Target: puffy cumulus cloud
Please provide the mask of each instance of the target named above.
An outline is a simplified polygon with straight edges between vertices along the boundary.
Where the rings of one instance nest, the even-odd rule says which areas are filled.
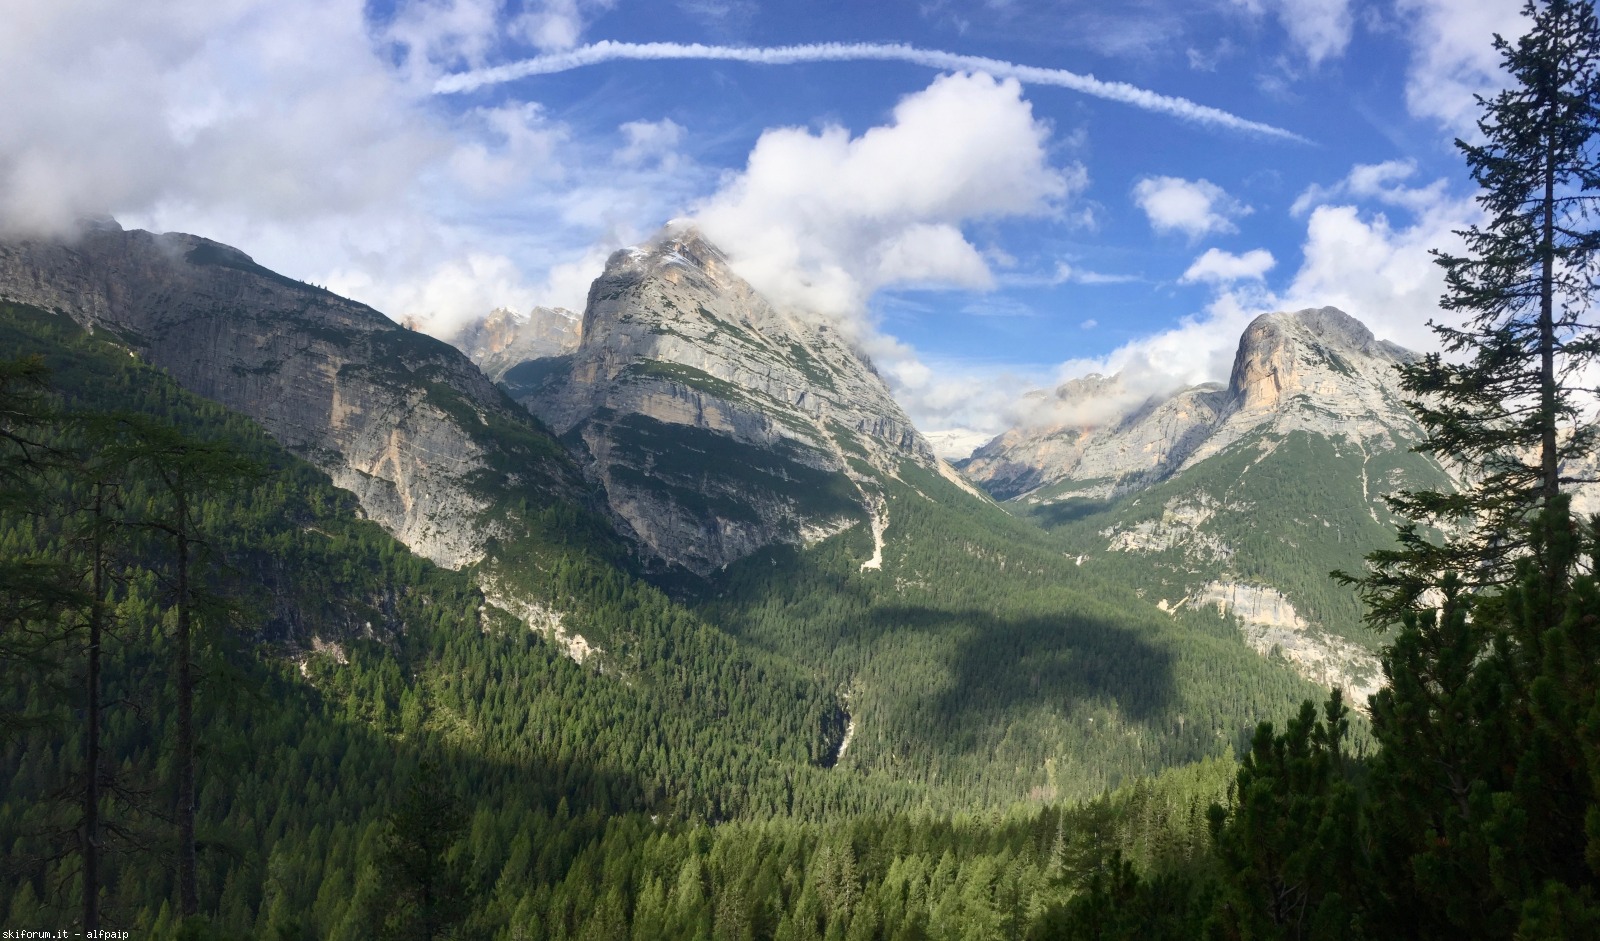
[[[404,71],[419,81],[429,79],[440,69],[465,65],[471,67],[481,64],[494,45],[503,0],[408,0],[396,5],[393,16],[382,34],[384,40],[396,48]]]
[[[1201,311],[1156,334],[1134,340],[1103,357],[1067,361],[1059,367],[1059,381],[1097,374],[1116,377],[1115,393],[1087,406],[1069,396],[1035,395],[1025,399],[1022,414],[1031,425],[1094,424],[1111,420],[1151,399],[1190,385],[1228,379],[1239,336],[1254,317],[1270,311],[1336,306],[1363,321],[1379,336],[1420,352],[1437,348],[1437,338],[1427,326],[1429,319],[1457,324],[1459,317],[1438,307],[1444,280],[1429,250],[1460,251],[1460,240],[1454,233],[1480,218],[1472,200],[1452,197],[1441,184],[1406,185],[1415,172],[1405,164],[1358,165],[1345,179],[1310,196],[1301,263],[1286,289],[1273,290],[1261,280],[1273,261],[1264,251],[1235,256],[1212,249],[1199,257],[1184,280],[1210,280],[1218,286],[1212,301]]]
[[[1407,185],[1416,170],[1409,163],[1358,164],[1344,181],[1310,199],[1306,193],[1295,204],[1302,213],[1311,204],[1301,266],[1285,294],[1285,303],[1296,306],[1336,306],[1364,321],[1379,335],[1415,350],[1435,349],[1438,341],[1426,325],[1429,320],[1458,324],[1460,315],[1443,310],[1438,303],[1444,289],[1442,270],[1434,263],[1431,250],[1462,252],[1462,242],[1455,232],[1481,220],[1481,211],[1470,198],[1451,197],[1442,180],[1422,185]],[[1374,202],[1384,209],[1361,208]]]
[[[1235,5],[1259,16],[1272,12],[1296,48],[1313,65],[1342,55],[1352,38],[1353,20],[1350,0],[1234,0]]]
[[[1406,97],[1408,109],[1414,116],[1435,119],[1451,134],[1467,137],[1475,135],[1478,110],[1474,94],[1491,94],[1505,85],[1499,57],[1492,47],[1490,37],[1497,33],[1511,40],[1526,31],[1526,20],[1520,15],[1521,4],[1502,0],[1398,0],[1397,6],[1410,41],[1411,53],[1407,74]]]
[[[1204,179],[1192,181],[1177,177],[1158,176],[1143,178],[1136,183],[1132,192],[1133,200],[1146,214],[1153,229],[1159,233],[1184,233],[1193,241],[1210,234],[1236,232],[1237,228],[1231,220],[1252,212],[1251,208],[1240,203],[1218,186]]]
[[[665,120],[622,130],[639,151],[639,163],[613,163],[614,141],[580,140],[536,103],[512,101],[459,111],[440,106],[428,77],[453,64],[474,62],[504,44],[514,12],[503,0],[404,0],[377,21],[363,0],[179,0],[147,4],[89,0],[16,0],[0,33],[0,215],[0,236],[66,234],[81,216],[110,212],[128,226],[193,232],[236,245],[273,269],[339,290],[397,317],[415,315],[442,334],[498,305],[525,308],[534,302],[579,307],[607,252],[647,233],[714,185],[711,171],[668,151],[682,129]],[[548,2],[521,5],[582,24],[606,4]]]
[[[1032,426],[1053,425],[1093,426],[1112,421],[1152,399],[1204,382],[1225,381],[1229,375],[1239,336],[1255,315],[1276,308],[1276,296],[1258,284],[1220,292],[1203,311],[1184,318],[1172,328],[1127,343],[1104,356],[1069,360],[1059,365],[1055,381],[1062,383],[1092,375],[1115,377],[1110,393],[1084,401],[1070,395],[1036,396],[1023,406],[1026,423]]]
[[[368,246],[371,254],[383,254],[384,262],[373,265],[361,257],[328,273],[325,286],[337,293],[361,299],[397,320],[413,322],[422,331],[447,340],[497,307],[525,311],[535,306],[559,307],[582,313],[592,280],[601,272],[612,247],[598,244],[578,251],[549,249],[556,262],[535,266],[511,255],[477,249],[481,242],[470,231],[448,230],[432,240],[406,239]],[[529,276],[529,270],[544,274]]]
[[[562,125],[550,122],[539,104],[528,102],[474,109],[462,118],[471,131],[454,149],[449,158],[450,167],[457,180],[476,195],[489,196],[501,194],[537,177],[558,179],[564,174],[557,155],[570,138],[569,130]]]
[[[163,200],[227,206],[267,219],[347,211],[392,198],[449,147],[445,137],[372,48],[361,0],[235,0],[129,4],[105,0],[23,0],[7,13],[7,28],[0,33],[0,109],[0,228],[7,232],[62,232],[82,213],[135,211]]]
[[[635,121],[622,124],[619,129],[626,143],[612,155],[614,162],[626,166],[635,167],[654,164],[668,170],[675,167],[680,157],[678,149],[684,138],[685,128],[667,117],[657,121]]]
[[[1423,187],[1410,186],[1406,182],[1414,177],[1417,169],[1415,160],[1393,160],[1374,164],[1357,164],[1344,179],[1331,186],[1311,185],[1297,197],[1290,210],[1293,216],[1303,216],[1314,207],[1342,199],[1372,200],[1418,213],[1425,213],[1446,199],[1447,183],[1441,179]]]
[[[832,125],[815,133],[798,127],[765,131],[752,150],[745,168],[698,208],[694,216],[706,235],[729,252],[734,265],[753,285],[777,301],[849,320],[864,310],[865,300],[876,288],[905,283],[988,287],[993,278],[981,252],[967,241],[959,228],[966,220],[1051,213],[1088,183],[1083,167],[1055,168],[1048,159],[1049,127],[1035,119],[1015,80],[998,81],[986,75],[959,73],[938,77],[927,89],[905,97],[895,107],[892,121],[853,138],[846,129]]]
[[[568,50],[578,44],[590,18],[615,6],[615,0],[541,0],[531,4],[512,22],[513,31],[542,52],[554,52]]]
[[[1438,341],[1426,324],[1430,319],[1453,324],[1459,322],[1459,316],[1438,306],[1445,286],[1442,273],[1429,253],[1433,249],[1461,251],[1460,239],[1453,232],[1473,218],[1470,206],[1452,206],[1445,204],[1409,225],[1396,225],[1383,213],[1362,213],[1357,207],[1346,205],[1318,207],[1309,219],[1303,264],[1287,292],[1288,303],[1297,306],[1336,306],[1363,321],[1379,335],[1414,350],[1436,349]]]
[[[337,293],[371,298],[377,307],[399,321],[415,321],[421,329],[438,336],[449,337],[463,326],[497,307],[526,310],[534,306],[540,298],[528,285],[518,267],[511,259],[501,255],[471,252],[460,257],[449,259],[418,275],[403,281],[376,281],[368,271],[356,269],[334,273],[328,286]]]
[[[983,288],[992,287],[994,281],[983,254],[968,242],[955,225],[918,223],[910,226],[886,238],[881,244],[877,260],[877,270],[871,279],[878,284],[909,283],[953,284]]]
[[[1027,412],[1025,393],[1049,380],[1047,374],[1014,367],[996,369],[986,364],[942,359],[927,362],[914,348],[892,337],[876,334],[864,337],[859,345],[889,385],[897,401],[942,456],[953,459],[968,456],[972,450],[1025,419]]]
[[[1244,280],[1261,280],[1276,263],[1271,253],[1264,249],[1257,249],[1237,255],[1211,247],[1195,260],[1180,278],[1180,282],[1189,283],[1203,282],[1223,284]]]
[[[563,261],[550,268],[543,282],[534,293],[539,303],[547,306],[564,308],[579,313],[584,311],[591,285],[603,270],[606,261],[613,250],[611,246],[596,244],[589,247],[569,260]]]

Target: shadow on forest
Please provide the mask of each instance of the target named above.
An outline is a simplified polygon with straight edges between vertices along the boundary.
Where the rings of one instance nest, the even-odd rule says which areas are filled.
[[[982,610],[940,611],[922,607],[888,607],[872,611],[873,626],[880,635],[909,630],[955,634],[947,663],[954,676],[943,692],[913,707],[931,711],[935,721],[955,723],[990,722],[1015,715],[1017,707],[1032,704],[1054,705],[1067,713],[1080,704],[1110,701],[1127,718],[1143,722],[1163,712],[1175,699],[1174,657],[1169,651],[1151,643],[1144,632],[1086,615],[1003,617]]]
[[[1117,501],[1111,500],[1071,499],[1058,502],[1029,507],[1022,515],[1047,529],[1053,529],[1083,520],[1111,509]]]

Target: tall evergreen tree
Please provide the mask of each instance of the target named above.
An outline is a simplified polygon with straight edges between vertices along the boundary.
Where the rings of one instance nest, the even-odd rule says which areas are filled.
[[[169,585],[175,618],[174,669],[177,698],[176,759],[176,819],[178,831],[178,867],[179,912],[185,919],[198,913],[196,842],[196,733],[194,707],[198,681],[195,659],[195,621],[197,610],[215,609],[195,569],[207,542],[201,518],[204,497],[240,486],[258,476],[262,469],[225,442],[198,440],[165,423],[129,416],[124,419],[127,443],[118,450],[124,459],[143,466],[158,480],[168,505],[141,523],[164,536],[172,552]]]
[[[83,775],[81,797],[80,853],[82,858],[83,904],[83,927],[86,933],[100,929],[99,899],[104,826],[101,817],[102,786],[105,782],[105,763],[102,755],[103,683],[102,675],[103,645],[111,615],[107,601],[111,571],[109,537],[117,485],[108,477],[97,475],[90,483],[82,528],[88,556],[87,593],[83,610],[85,676],[84,683]]]
[[[450,854],[467,832],[467,816],[462,804],[443,779],[441,768],[424,762],[400,803],[389,814],[376,862],[378,881],[376,894],[368,899],[372,933],[380,939],[430,941],[457,936],[472,909],[473,895],[468,874],[469,857]]]
[[[1390,500],[1396,511],[1419,524],[1467,532],[1435,544],[1414,524],[1403,529],[1400,547],[1371,555],[1372,571],[1360,581],[1374,622],[1393,623],[1447,572],[1456,572],[1472,586],[1506,584],[1527,544],[1528,521],[1562,490],[1567,459],[1592,451],[1596,430],[1579,413],[1577,374],[1600,354],[1589,312],[1600,262],[1600,233],[1593,214],[1600,209],[1600,26],[1589,0],[1528,0],[1523,10],[1532,28],[1515,42],[1494,37],[1510,86],[1492,97],[1479,96],[1481,142],[1456,141],[1478,185],[1485,221],[1458,233],[1465,240],[1465,254],[1435,253],[1448,285],[1441,306],[1465,315],[1462,327],[1431,323],[1448,353],[1466,354],[1459,362],[1434,353],[1403,369],[1403,383],[1429,436],[1420,450],[1463,465],[1471,481],[1459,492],[1411,491]]]
[[[0,511],[35,517],[48,512],[43,483],[47,472],[62,461],[60,450],[48,444],[49,429],[57,420],[56,407],[49,394],[48,372],[41,358],[0,359]],[[66,634],[56,629],[55,618],[65,609],[81,601],[69,564],[49,553],[8,552],[0,558],[0,668],[10,671],[26,670],[37,680],[59,659]],[[28,711],[0,711],[0,737],[15,734],[40,722],[42,718]]]
[[[1373,928],[1417,938],[1526,938],[1595,937],[1600,928],[1600,765],[1595,735],[1600,729],[1600,586],[1591,570],[1596,544],[1592,527],[1579,539],[1562,495],[1540,514],[1515,584],[1474,604],[1469,619],[1453,584],[1441,611],[1408,617],[1384,659],[1390,686],[1373,698],[1373,728],[1380,747],[1373,761],[1367,815],[1372,831],[1376,872]]]

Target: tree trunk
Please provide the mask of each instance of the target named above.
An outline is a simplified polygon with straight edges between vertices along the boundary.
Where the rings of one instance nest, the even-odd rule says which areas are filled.
[[[1555,252],[1554,216],[1556,209],[1555,192],[1556,172],[1554,151],[1557,128],[1551,127],[1546,130],[1546,157],[1543,176],[1544,180],[1541,255],[1539,338],[1540,354],[1541,477],[1543,502],[1547,504],[1560,493],[1557,442],[1557,385],[1554,365],[1555,339],[1553,323],[1553,287]]]
[[[86,934],[99,928],[99,908],[98,904],[101,837],[100,804],[101,646],[105,615],[104,596],[104,484],[96,484],[92,516],[91,585],[92,595],[89,608],[86,677],[87,707],[84,761],[85,779],[83,798],[83,834],[82,838],[84,929]]]
[[[177,808],[180,847],[178,863],[180,914],[189,917],[198,914],[197,870],[195,828],[195,757],[193,716],[194,682],[191,649],[191,607],[189,593],[189,537],[186,495],[181,488],[176,488],[177,534],[177,633],[176,640],[178,712]]]

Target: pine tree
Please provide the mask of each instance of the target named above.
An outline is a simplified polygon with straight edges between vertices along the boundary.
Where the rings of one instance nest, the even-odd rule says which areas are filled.
[[[398,806],[389,815],[376,862],[378,890],[367,902],[373,934],[380,939],[417,939],[421,941],[455,937],[470,913],[473,895],[468,875],[470,864],[464,856],[452,856],[452,850],[467,832],[467,815],[459,799],[451,792],[438,767],[424,762]]]
[[[59,663],[66,635],[54,626],[59,614],[83,601],[70,565],[56,556],[44,553],[0,554],[0,667],[8,673],[26,671],[36,682]],[[0,360],[0,512],[37,517],[50,512],[43,485],[48,471],[63,462],[61,451],[47,443],[50,429],[59,419],[49,393],[48,371],[39,357]],[[28,710],[0,712],[0,736],[15,735],[46,720]]]
[[[155,477],[168,504],[141,524],[165,538],[172,552],[169,585],[175,619],[174,668],[177,697],[176,787],[179,911],[185,919],[198,913],[196,814],[196,733],[194,707],[198,680],[195,658],[196,615],[204,610],[218,621],[219,607],[206,591],[198,567],[208,543],[201,517],[204,499],[258,479],[263,470],[224,441],[200,441],[165,423],[130,415],[119,418],[124,430],[124,443],[115,449],[119,459],[141,466]]]
[[[1237,774],[1234,807],[1212,806],[1210,815],[1216,853],[1226,872],[1214,919],[1223,936],[1304,941],[1354,938],[1361,892],[1360,845],[1356,826],[1356,797],[1343,747],[1349,731],[1348,709],[1336,689],[1326,702],[1321,719],[1309,700],[1282,734],[1275,734],[1271,723],[1261,723]]]
[[[1519,578],[1505,590],[1474,603],[1470,619],[1453,583],[1441,611],[1408,617],[1384,660],[1391,686],[1373,698],[1373,728],[1381,747],[1374,759],[1367,815],[1373,835],[1377,894],[1373,923],[1399,936],[1429,938],[1594,937],[1600,928],[1600,698],[1600,584],[1591,570],[1597,547],[1593,527],[1579,540],[1563,495],[1542,512],[1530,536],[1530,555],[1519,561]]]
[[[1479,96],[1481,143],[1456,142],[1479,186],[1485,221],[1458,233],[1465,240],[1466,254],[1435,253],[1448,285],[1441,306],[1466,315],[1462,327],[1431,323],[1448,354],[1466,354],[1461,361],[1433,353],[1403,369],[1403,384],[1429,437],[1418,450],[1461,464],[1471,481],[1460,492],[1406,491],[1390,500],[1396,512],[1416,522],[1403,530],[1400,547],[1370,555],[1371,571],[1360,582],[1373,622],[1394,623],[1449,571],[1473,586],[1502,585],[1511,579],[1514,560],[1525,551],[1530,518],[1570,483],[1563,469],[1568,459],[1592,451],[1596,430],[1580,416],[1578,373],[1600,355],[1600,344],[1588,315],[1600,261],[1600,233],[1592,216],[1600,207],[1600,30],[1592,4],[1583,0],[1528,0],[1523,11],[1532,28],[1516,42],[1494,37],[1510,87],[1491,97]],[[1467,533],[1436,544],[1419,527],[1429,525],[1448,531],[1463,526]]]

